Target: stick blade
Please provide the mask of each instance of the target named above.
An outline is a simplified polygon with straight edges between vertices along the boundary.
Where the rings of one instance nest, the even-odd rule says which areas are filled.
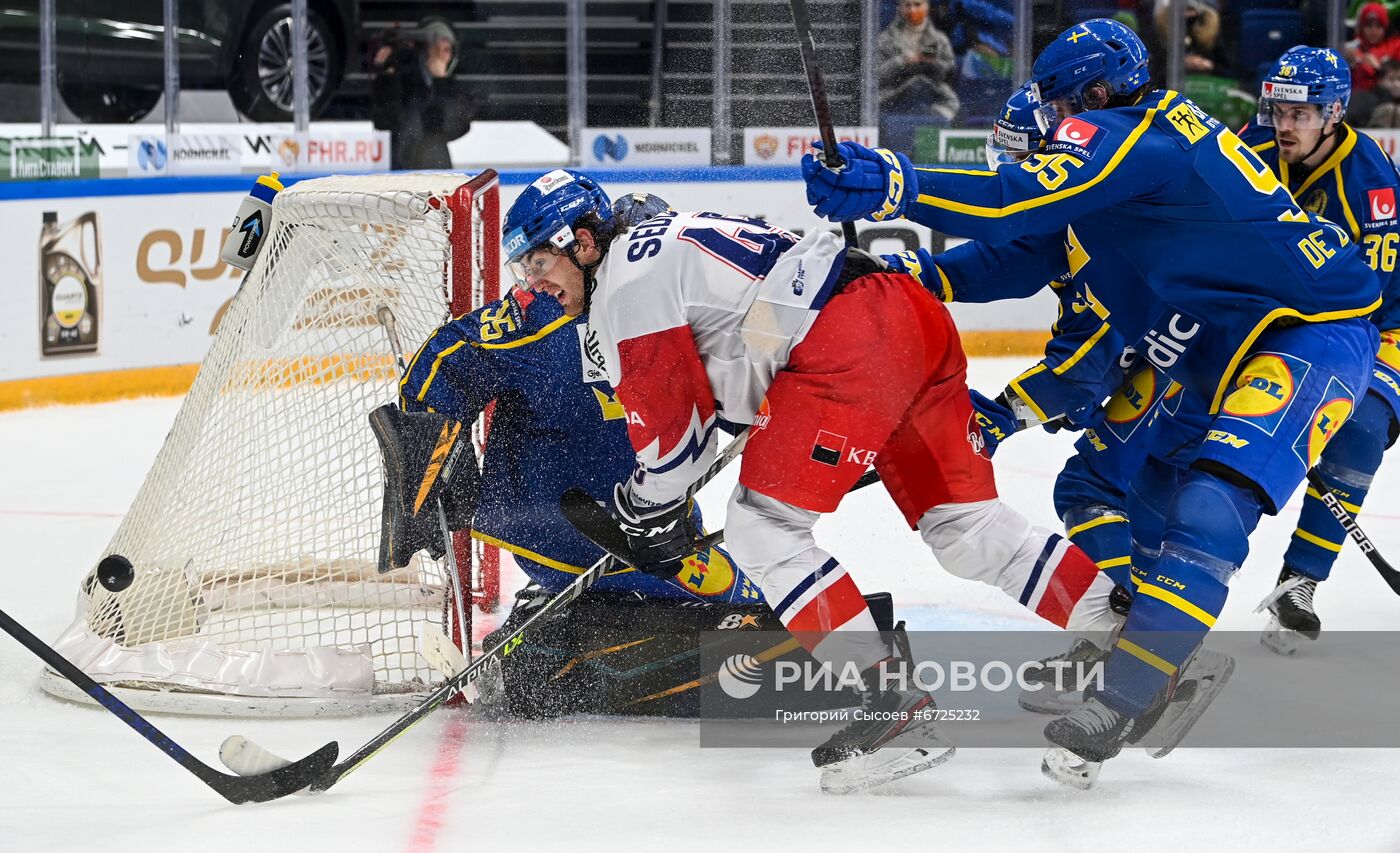
[[[227,738],[221,746],[219,754],[222,762],[237,775],[238,785],[230,785],[231,791],[224,794],[233,802],[262,802],[305,791],[328,774],[339,754],[337,742],[331,742],[299,761],[292,762],[265,749],[245,737],[236,735]],[[235,799],[230,793],[238,794],[241,799]]]

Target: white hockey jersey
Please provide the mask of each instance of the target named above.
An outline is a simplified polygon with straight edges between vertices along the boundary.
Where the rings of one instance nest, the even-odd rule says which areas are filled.
[[[711,464],[717,448],[716,419],[750,425],[771,383],[830,296],[844,257],[844,246],[832,234],[818,230],[802,238],[758,220],[703,212],[668,214],[644,222],[615,240],[598,271],[588,319],[610,381],[627,411],[631,441],[639,457],[631,488],[633,497],[643,503],[662,504],[676,499]]]

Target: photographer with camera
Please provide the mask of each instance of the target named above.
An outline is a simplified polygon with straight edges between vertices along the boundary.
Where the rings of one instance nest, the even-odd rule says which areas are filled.
[[[466,134],[477,107],[467,88],[450,76],[457,63],[457,40],[451,24],[442,18],[428,18],[413,30],[396,32],[394,40],[378,49],[373,58],[375,73],[372,92],[371,116],[374,126],[391,133],[391,169],[451,169],[448,142]]]

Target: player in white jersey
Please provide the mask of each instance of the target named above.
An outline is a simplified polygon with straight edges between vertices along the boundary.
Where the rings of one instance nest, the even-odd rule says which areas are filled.
[[[626,409],[638,468],[614,496],[638,569],[672,575],[696,536],[683,494],[715,458],[721,422],[754,426],[725,521],[730,551],[758,583],[782,622],[816,658],[843,673],[852,665],[862,673],[868,713],[813,752],[826,791],[864,789],[935,765],[953,754],[917,716],[933,699],[918,689],[886,689],[882,666],[893,658],[850,574],[814,541],[812,527],[872,464],[912,528],[917,529],[943,566],[958,576],[993,584],[1060,627],[1108,633],[1114,624],[1107,602],[1113,585],[1080,550],[997,501],[991,466],[967,395],[965,358],[949,313],[915,280],[817,230],[801,239],[761,221],[706,212],[664,214],[628,229],[609,218],[606,194],[585,174],[555,169],[528,187],[506,215],[505,253],[522,284],[586,309],[609,379]],[[881,749],[899,734],[920,735],[923,743]]]

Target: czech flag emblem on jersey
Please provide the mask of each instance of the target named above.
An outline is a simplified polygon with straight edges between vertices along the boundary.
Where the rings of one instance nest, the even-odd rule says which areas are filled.
[[[1393,187],[1368,190],[1368,200],[1371,222],[1395,221],[1397,217],[1396,195]]]
[[[1085,120],[1075,117],[1068,117],[1059,123],[1055,130],[1050,143],[1047,147],[1047,151],[1069,153],[1085,160],[1091,159],[1103,136],[1101,129]]]

